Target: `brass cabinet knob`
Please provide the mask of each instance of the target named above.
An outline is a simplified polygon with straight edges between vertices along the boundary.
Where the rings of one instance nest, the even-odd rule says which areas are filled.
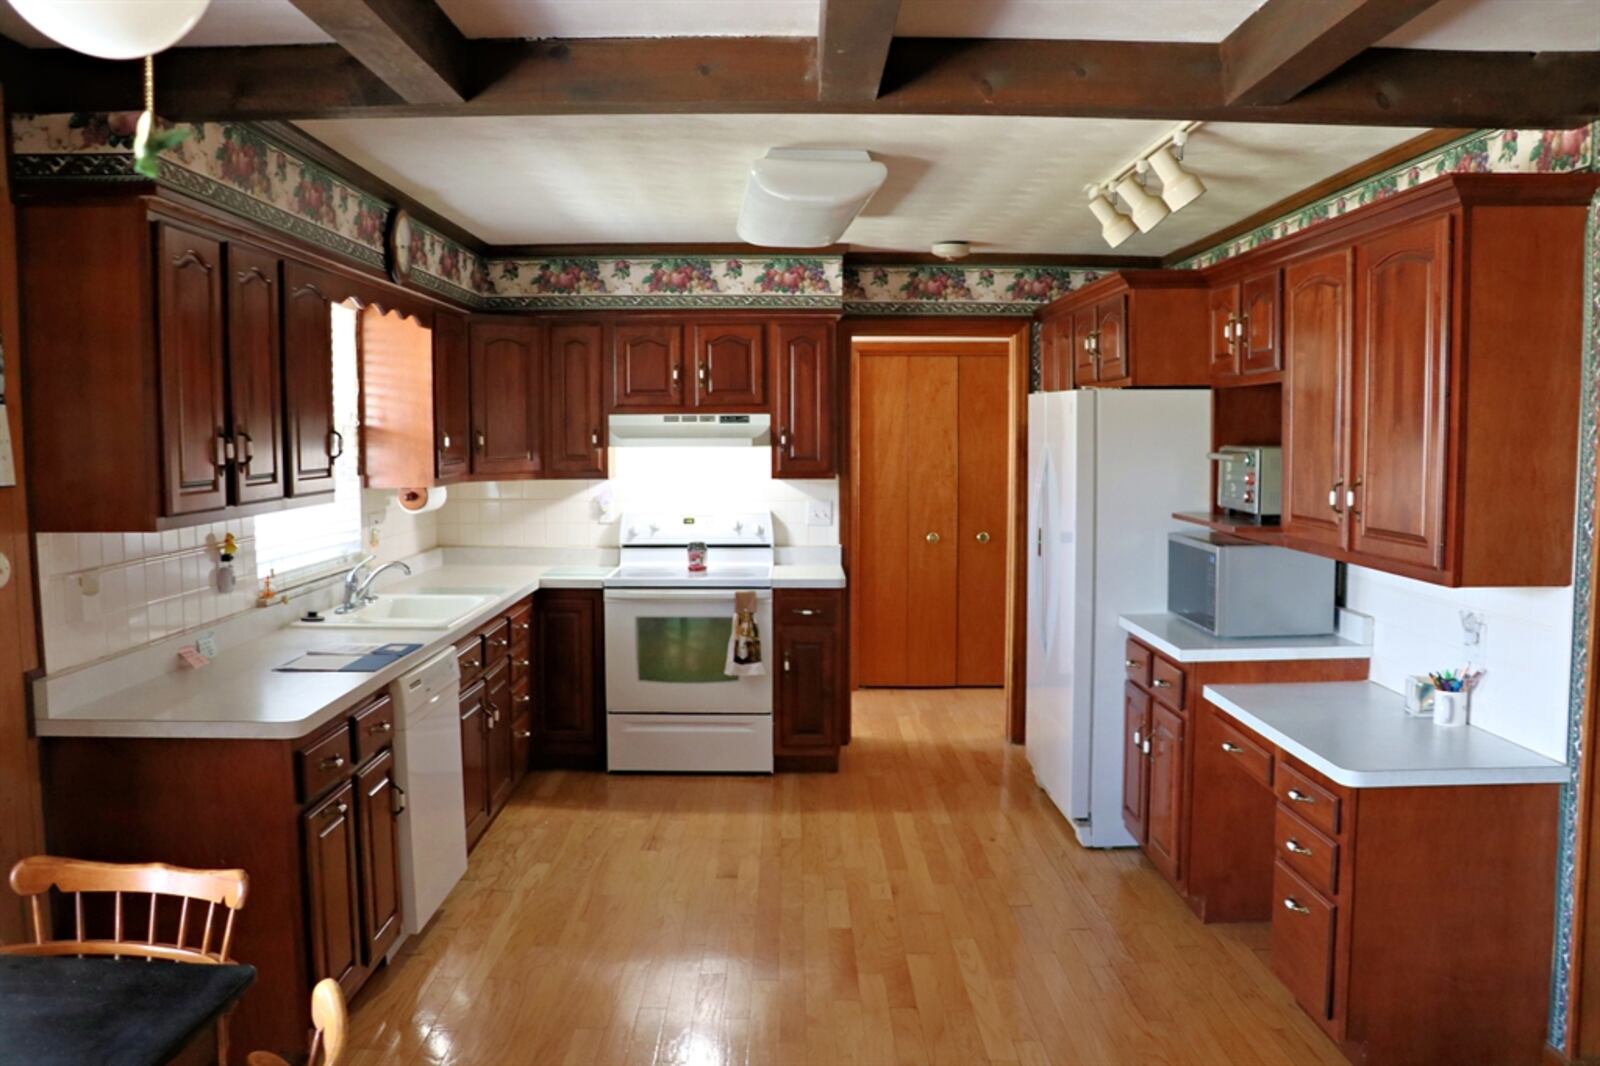
[[[925,537],[928,544],[938,544],[941,540],[940,535],[936,532],[928,532]]]
[[[975,535],[977,542],[981,544],[987,544],[991,539],[990,534],[986,531],[981,531]]]

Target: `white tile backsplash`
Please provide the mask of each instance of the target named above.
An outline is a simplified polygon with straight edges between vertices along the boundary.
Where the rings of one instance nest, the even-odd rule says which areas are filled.
[[[1351,565],[1348,571],[1346,606],[1376,619],[1370,679],[1388,688],[1400,690],[1405,676],[1473,663],[1487,672],[1472,698],[1471,723],[1551,758],[1566,759],[1567,693],[1571,651],[1573,591],[1570,586],[1554,588],[1444,588]],[[1480,611],[1488,622],[1484,639],[1478,649],[1464,647],[1460,611]]]
[[[448,503],[437,513],[439,544],[469,547],[544,547],[611,548],[619,544],[618,517],[626,510],[720,511],[769,509],[773,512],[777,546],[838,546],[839,489],[837,479],[791,480],[771,477],[771,450],[760,448],[625,447],[610,451],[610,480],[568,481],[550,480],[472,483],[450,487]],[[807,505],[816,498],[830,502],[835,520],[826,526],[806,525]]]

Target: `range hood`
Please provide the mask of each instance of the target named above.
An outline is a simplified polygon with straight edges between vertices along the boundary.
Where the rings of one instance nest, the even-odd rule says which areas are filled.
[[[609,443],[611,447],[646,446],[694,447],[767,447],[771,445],[770,414],[691,414],[613,415],[609,417]]]

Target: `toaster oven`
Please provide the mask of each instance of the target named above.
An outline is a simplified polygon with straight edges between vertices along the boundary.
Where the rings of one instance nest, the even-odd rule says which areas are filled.
[[[1218,466],[1216,503],[1219,510],[1246,514],[1261,518],[1279,518],[1282,510],[1282,448],[1277,446],[1245,446],[1231,445],[1222,447],[1208,455]]]

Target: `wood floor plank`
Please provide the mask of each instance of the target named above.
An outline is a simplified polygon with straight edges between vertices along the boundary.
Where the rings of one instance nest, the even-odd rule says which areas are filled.
[[[1004,743],[1004,698],[994,690],[867,691],[855,697],[855,735],[837,775],[666,778],[557,772],[531,774],[472,856],[469,872],[422,935],[407,941],[352,1005],[352,1063],[614,1066],[782,1066],[1206,1064],[1237,1066],[1336,1066],[1343,1058],[1271,975],[1265,925],[1201,926],[1138,852],[1087,852],[1034,783],[1022,750]]]

